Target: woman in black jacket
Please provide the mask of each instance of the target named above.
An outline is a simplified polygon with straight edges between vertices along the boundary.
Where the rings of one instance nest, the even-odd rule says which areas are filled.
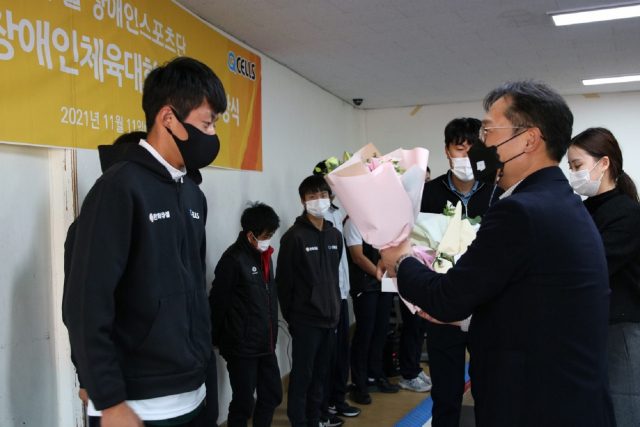
[[[619,144],[611,132],[603,128],[590,128],[573,138],[571,146],[568,151],[568,158],[571,171],[570,178],[571,185],[577,193],[588,197],[584,202],[602,237],[608,265],[611,293],[609,333],[607,345],[610,385],[618,427],[640,426],[640,234],[640,205],[635,184],[623,170],[623,160]]]

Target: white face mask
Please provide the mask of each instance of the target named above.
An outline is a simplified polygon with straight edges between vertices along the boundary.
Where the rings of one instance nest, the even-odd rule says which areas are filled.
[[[323,218],[325,214],[330,207],[331,203],[329,198],[325,198],[321,199],[317,199],[304,202],[306,207],[307,212],[317,218]]]
[[[457,158],[451,157],[452,164],[453,166],[452,171],[455,176],[464,182],[469,182],[475,179],[474,178],[473,172],[470,161],[468,157]]]
[[[601,184],[601,181],[604,175],[604,171],[598,181],[591,181],[590,177],[590,173],[598,164],[602,159],[600,159],[591,169],[587,170],[576,171],[576,172],[570,171],[570,183],[575,192],[579,194],[587,197],[591,197],[596,195]]]
[[[254,238],[257,243],[257,248],[260,252],[264,252],[267,251],[270,245],[270,243],[271,239],[265,240],[258,240],[252,232],[253,239]]]

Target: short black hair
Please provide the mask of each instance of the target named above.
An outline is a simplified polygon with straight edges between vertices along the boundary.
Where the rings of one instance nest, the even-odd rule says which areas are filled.
[[[430,168],[431,167],[427,166],[427,171],[430,175],[431,171]]]
[[[126,133],[120,136],[114,141],[112,145],[120,145],[132,143],[139,143],[141,139],[147,140],[147,133],[142,131],[133,131],[135,132]]]
[[[299,193],[301,200],[305,200],[306,194],[313,194],[313,193],[326,191],[331,197],[332,193],[331,189],[326,181],[323,176],[317,175],[311,175],[303,180],[299,187]]]
[[[528,127],[538,127],[546,144],[546,150],[551,159],[560,162],[566,153],[571,143],[573,120],[573,115],[566,102],[559,93],[541,81],[525,80],[526,81],[507,82],[490,92],[484,99],[484,107],[487,112],[495,102],[504,97],[509,104],[504,113],[505,116],[513,126]]]
[[[480,120],[473,118],[457,118],[450,121],[446,126],[444,131],[445,143],[447,147],[452,143],[458,145],[463,144],[466,140],[470,146],[479,141],[479,133],[482,123]]]
[[[227,100],[224,88],[220,80],[212,70],[205,64],[195,59],[187,57],[178,57],[153,70],[146,78],[143,91],[142,106],[145,113],[148,133],[152,129],[157,114],[164,106],[169,105],[178,113],[180,120],[186,119],[190,112],[199,107],[207,100],[214,112],[219,114],[224,113],[227,107]]]
[[[264,232],[274,232],[279,228],[280,220],[273,208],[263,203],[258,201],[254,202],[249,202],[247,207],[243,212],[241,218],[241,224],[243,232],[244,233],[252,232],[256,238]]]

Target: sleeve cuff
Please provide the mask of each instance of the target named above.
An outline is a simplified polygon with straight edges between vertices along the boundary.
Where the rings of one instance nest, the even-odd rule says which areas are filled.
[[[126,401],[126,391],[122,390],[121,392],[115,393],[110,396],[96,400],[91,397],[91,393],[89,396],[92,401],[94,405],[95,409],[101,411],[112,407],[116,405]]]

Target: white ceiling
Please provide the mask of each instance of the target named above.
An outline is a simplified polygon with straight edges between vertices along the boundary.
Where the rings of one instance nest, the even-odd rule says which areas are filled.
[[[204,19],[342,99],[364,98],[361,108],[382,108],[479,100],[502,81],[531,78],[543,80],[564,94],[640,90],[640,82],[586,87],[581,84],[581,78],[640,73],[640,18],[555,28],[546,12],[617,3],[613,0],[177,0]]]

